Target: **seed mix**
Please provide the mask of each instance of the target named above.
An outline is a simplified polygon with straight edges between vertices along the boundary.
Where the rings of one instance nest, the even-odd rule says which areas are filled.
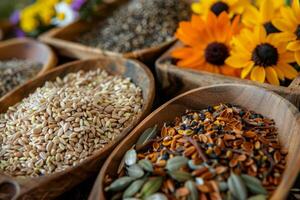
[[[77,38],[77,41],[83,44],[101,49],[123,53],[154,46],[166,41],[169,41],[173,36],[180,21],[187,20],[190,15],[190,11],[189,4],[183,0],[129,0],[126,5],[122,5],[117,9],[115,10],[113,14],[97,24],[91,31]]]

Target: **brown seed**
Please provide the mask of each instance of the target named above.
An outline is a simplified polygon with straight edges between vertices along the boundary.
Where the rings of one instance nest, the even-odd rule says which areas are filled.
[[[198,190],[204,193],[208,193],[212,192],[212,188],[207,184],[209,183],[206,183],[202,185],[197,185]]]
[[[251,152],[253,149],[253,144],[249,142],[244,142],[241,146],[243,150],[247,152]]]
[[[281,160],[281,155],[279,151],[275,151],[275,152],[273,156],[275,163],[279,163]]]
[[[181,197],[185,197],[189,195],[189,190],[185,187],[181,187],[182,188],[179,188],[176,190],[176,194],[175,194],[177,198]]]
[[[243,135],[248,138],[254,138],[256,135],[256,133],[252,131],[246,131]]]
[[[220,147],[216,146],[214,148],[214,152],[217,156],[221,155],[222,152]]]
[[[175,187],[173,181],[171,179],[167,179],[167,181],[165,181],[166,186],[171,193],[173,193],[175,191]]]
[[[261,145],[259,141],[256,141],[255,144],[255,149],[259,150],[261,147]]]
[[[229,134],[225,134],[224,136],[224,140],[228,141],[229,140],[234,140],[237,138],[233,135]]]
[[[193,177],[194,176],[198,176],[196,177],[200,176],[205,173],[209,171],[210,170],[206,167],[202,167],[204,168],[197,169],[192,172]]]
[[[221,174],[227,171],[228,169],[228,167],[223,166],[219,166],[215,169],[217,174]]]
[[[200,177],[207,180],[211,179],[215,176],[214,175],[213,173],[208,171],[208,172],[203,173]]]
[[[231,168],[235,168],[233,167],[237,166],[238,162],[238,160],[234,158],[230,160],[229,165]]]
[[[196,150],[195,146],[190,146],[190,147],[186,149],[183,153],[184,156],[188,157],[192,155],[192,154],[196,152]]]
[[[240,155],[239,155],[237,159],[239,159],[237,160],[242,162],[246,160],[247,158],[247,156],[243,154],[242,154]]]
[[[222,200],[222,198],[219,192],[214,192],[209,194],[210,198],[210,200]]]

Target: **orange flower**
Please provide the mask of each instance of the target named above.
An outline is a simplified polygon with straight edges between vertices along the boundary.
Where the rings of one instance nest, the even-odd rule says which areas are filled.
[[[230,56],[230,42],[233,36],[239,32],[238,23],[239,25],[239,17],[235,17],[232,23],[227,13],[224,12],[217,16],[210,11],[205,21],[202,17],[193,14],[191,21],[181,22],[175,36],[185,45],[176,49],[171,54],[173,58],[178,59],[177,66],[181,67],[194,69],[234,76],[239,76],[239,70],[232,68],[225,64],[225,60]]]

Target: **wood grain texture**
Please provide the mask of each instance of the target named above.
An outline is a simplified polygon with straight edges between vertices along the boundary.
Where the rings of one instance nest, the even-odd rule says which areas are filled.
[[[141,122],[112,153],[106,161],[99,174],[90,196],[89,200],[104,200],[109,198],[104,196],[104,187],[103,182],[106,175],[116,177],[116,173],[120,162],[126,151],[132,147],[146,128],[153,127],[156,123],[160,129],[166,121],[173,121],[175,117],[182,115],[186,109],[202,109],[208,106],[226,102],[239,105],[262,114],[267,117],[274,119],[279,130],[279,139],[281,144],[288,149],[289,153],[287,157],[287,165],[283,175],[282,181],[270,200],[284,200],[297,177],[300,167],[300,114],[295,106],[285,99],[274,93],[255,86],[236,84],[223,84],[199,88],[192,90],[177,97],[171,100],[157,109]]]
[[[123,3],[127,0],[115,0],[109,4],[105,5],[101,9],[100,7],[101,11],[107,12],[97,20],[90,22],[84,22],[82,21],[73,23],[65,27],[61,28],[56,28],[49,31],[43,34],[39,38],[39,40],[52,46],[62,55],[74,58],[82,59],[93,58],[105,55],[119,55],[128,58],[136,59],[146,63],[151,61],[159,56],[174,44],[175,40],[173,39],[170,41],[165,42],[157,46],[128,52],[123,54],[104,50],[94,47],[90,47],[86,45],[76,42],[73,40],[81,34],[91,30],[95,23],[98,23],[111,13],[109,11],[111,7],[115,7]]]
[[[52,69],[56,66],[57,62],[57,60],[56,56],[50,47],[37,41],[27,38],[17,38],[13,39],[7,40],[0,42],[0,60],[17,59],[25,59],[33,61],[40,63],[42,63],[43,67],[39,73],[38,75],[40,75],[51,69]]]
[[[75,167],[71,167],[64,171],[42,177],[34,178],[30,178],[22,180],[18,180],[14,178],[5,176],[0,173],[0,200],[1,198],[1,194],[7,194],[12,196],[16,199],[52,199],[57,196],[68,190],[88,177],[98,172],[105,159],[111,152],[114,148],[150,111],[154,99],[155,93],[154,79],[151,73],[147,67],[137,61],[122,58],[108,57],[107,58],[87,60],[77,61],[63,65],[25,84],[4,98],[0,99],[0,112],[5,112],[9,106],[11,106],[25,98],[37,88],[43,86],[46,81],[53,81],[57,76],[62,77],[69,73],[81,70],[87,71],[99,68],[104,69],[110,74],[115,75],[121,75],[125,77],[130,77],[135,84],[142,88],[144,103],[141,114],[117,137],[115,141],[109,144],[102,149],[94,152],[94,154]],[[14,194],[8,193],[6,188],[1,187],[1,181],[15,189],[9,191],[16,191]]]
[[[226,76],[218,74],[214,74],[209,72],[195,70],[189,69],[184,69],[176,66],[170,63],[171,58],[170,53],[173,49],[181,45],[178,41],[177,43],[157,60],[155,65],[156,67],[156,73],[158,77],[159,85],[163,88],[161,88],[166,94],[174,97],[175,96],[182,93],[194,88],[199,87],[207,86],[215,84],[234,83],[253,85],[265,88],[272,91],[276,92],[290,101],[297,107],[300,108],[300,75],[291,83],[289,87],[277,86],[270,85],[265,83],[263,84],[249,80]]]

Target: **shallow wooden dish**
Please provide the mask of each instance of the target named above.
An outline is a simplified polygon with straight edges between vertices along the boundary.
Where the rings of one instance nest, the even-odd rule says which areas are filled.
[[[56,28],[49,31],[43,34],[39,38],[39,40],[54,47],[60,54],[66,56],[80,59],[93,58],[98,57],[102,55],[121,55],[125,57],[139,60],[145,63],[150,63],[156,59],[164,52],[173,44],[175,43],[175,39],[170,40],[163,43],[157,46],[133,51],[125,53],[124,54],[110,51],[102,50],[98,48],[85,45],[79,43],[73,40],[79,35],[88,31],[97,23],[103,19],[110,14],[109,10],[109,6],[113,7],[122,4],[126,0],[115,0],[111,3],[107,4],[100,8],[104,13],[98,21],[86,22],[85,21],[75,22],[65,27],[61,28]],[[106,5],[107,9],[104,8]]]
[[[163,105],[156,110],[140,123],[112,153],[103,166],[98,177],[90,196],[90,200],[105,200],[104,192],[104,177],[108,174],[115,178],[120,161],[127,150],[129,150],[139,137],[148,127],[153,127],[156,123],[160,129],[165,121],[173,121],[175,117],[184,113],[186,109],[201,109],[208,106],[226,102],[239,105],[262,114],[270,118],[274,119],[279,130],[279,137],[280,141],[289,151],[287,163],[287,167],[283,175],[283,179],[276,191],[271,199],[281,200],[286,197],[298,174],[300,167],[300,114],[296,108],[288,101],[274,93],[258,87],[248,85],[226,84],[216,85],[194,89],[175,98]]]
[[[34,61],[43,64],[43,68],[41,70],[38,75],[40,75],[51,69],[55,67],[57,63],[57,59],[56,56],[50,47],[37,41],[27,38],[17,38],[13,39],[7,40],[0,42],[0,60],[4,60],[16,58],[17,59],[25,59]]]
[[[235,83],[253,85],[265,88],[272,91],[276,92],[290,101],[296,106],[300,109],[300,75],[291,83],[289,87],[277,86],[270,85],[265,83],[263,84],[249,80],[217,74],[212,73],[208,72],[189,69],[185,69],[175,66],[177,65],[170,64],[171,58],[170,54],[173,49],[181,45],[178,41],[173,47],[166,52],[156,61],[155,65],[159,83],[162,88],[163,92],[170,96],[175,96],[182,93],[194,88],[212,85],[214,84]]]
[[[42,177],[20,180],[0,174],[0,196],[6,194],[12,199],[51,199],[59,195],[68,190],[88,177],[96,173],[100,168],[105,159],[119,142],[144,118],[150,111],[154,99],[155,93],[154,79],[149,69],[139,62],[122,58],[106,57],[108,58],[90,60],[78,61],[66,64],[43,75],[25,84],[9,95],[0,100],[0,112],[5,112],[9,106],[11,106],[19,102],[33,92],[34,92],[37,87],[43,86],[46,81],[54,80],[58,76],[62,77],[71,72],[76,72],[80,70],[87,71],[98,68],[105,69],[109,74],[122,75],[125,77],[130,77],[135,84],[142,88],[143,92],[144,104],[140,116],[134,121],[117,137],[115,141],[109,144],[104,148],[95,152],[95,154],[88,158],[77,166],[68,168],[67,170]]]

